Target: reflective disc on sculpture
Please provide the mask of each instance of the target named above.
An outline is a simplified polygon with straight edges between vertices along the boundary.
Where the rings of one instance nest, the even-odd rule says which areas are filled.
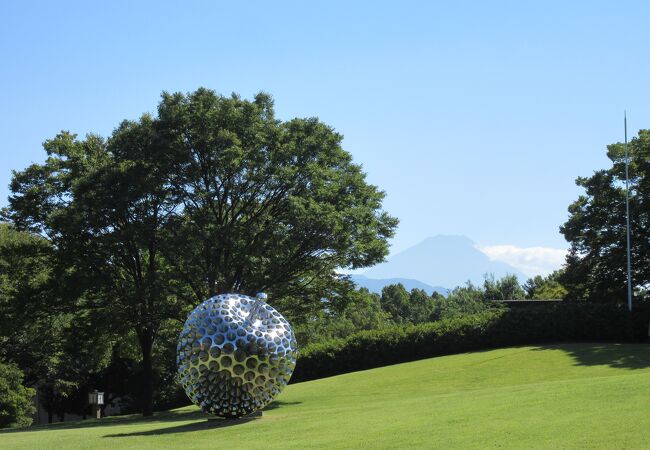
[[[289,323],[282,315],[264,301],[266,297],[263,293],[254,298],[237,294],[226,294],[212,297],[195,308],[189,315],[180,335],[177,350],[177,361],[179,381],[190,399],[208,413],[224,417],[242,417],[264,407],[286,386],[293,372],[297,356],[297,343]]]

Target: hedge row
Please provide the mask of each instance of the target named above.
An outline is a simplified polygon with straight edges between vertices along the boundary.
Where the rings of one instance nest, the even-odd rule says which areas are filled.
[[[534,305],[509,309],[493,309],[477,314],[429,323],[359,332],[344,339],[332,340],[308,346],[302,350],[291,382],[303,381],[430,357],[498,347],[570,341],[639,341],[647,338],[650,315],[649,305],[638,304],[631,315],[625,306],[605,304],[563,302],[556,304]]]

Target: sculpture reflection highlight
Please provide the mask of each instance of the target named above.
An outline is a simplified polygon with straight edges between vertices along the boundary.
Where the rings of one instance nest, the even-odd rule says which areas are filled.
[[[190,399],[207,413],[230,418],[246,416],[262,408],[273,400],[287,384],[295,367],[297,355],[297,345],[291,326],[281,314],[265,302],[266,295],[259,293],[257,299],[238,294],[226,294],[213,297],[200,304],[189,314],[179,338],[177,353],[178,379]]]

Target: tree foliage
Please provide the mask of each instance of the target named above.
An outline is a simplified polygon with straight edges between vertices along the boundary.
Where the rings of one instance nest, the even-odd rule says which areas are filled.
[[[218,292],[236,291],[251,294],[264,290],[276,297],[299,296],[315,299],[330,298],[345,283],[334,271],[338,268],[361,268],[381,261],[387,253],[386,239],[393,235],[397,220],[381,210],[383,192],[365,182],[365,175],[341,146],[342,136],[316,118],[281,121],[275,118],[272,99],[267,94],[258,94],[251,103],[234,95],[229,98],[221,97],[208,90],[201,89],[189,95],[165,94],[159,107],[157,124],[160,137],[182,162],[177,168],[177,196],[183,214],[175,217],[167,257],[200,299]]]
[[[497,281],[493,275],[487,275],[484,280],[483,293],[483,298],[486,300],[511,300],[524,299],[525,293],[521,286],[520,286],[516,275],[507,275]]]
[[[28,233],[20,232],[8,224],[0,222],[0,357],[6,357],[15,351],[20,345],[19,340],[25,322],[35,316],[42,316],[45,311],[45,304],[55,308],[54,299],[48,298],[48,286],[52,269],[52,249],[48,241]]]
[[[575,183],[586,191],[569,206],[570,217],[560,230],[570,244],[570,249],[565,269],[559,280],[568,290],[567,298],[603,302],[625,302],[627,285],[626,255],[625,152],[622,142],[607,146],[607,155],[612,164],[609,168],[596,171],[591,177],[579,177]],[[650,283],[650,241],[643,236],[648,236],[650,220],[650,130],[640,130],[638,135],[628,144],[630,185],[630,215],[633,287],[638,291],[645,291]]]
[[[498,280],[491,276],[486,276],[483,286],[477,286],[468,282],[465,286],[457,287],[445,297],[435,292],[431,295],[420,289],[413,289],[409,292],[402,284],[387,285],[382,290],[381,295],[370,293],[364,288],[348,294],[348,301],[342,309],[330,309],[313,316],[305,323],[298,326],[298,334],[300,345],[309,345],[333,339],[340,339],[362,330],[376,330],[397,325],[421,324],[445,319],[466,316],[501,307],[495,300],[523,299],[525,295],[515,276],[506,276]]]
[[[539,300],[558,299],[564,299],[567,294],[567,289],[561,284],[560,280],[564,275],[564,270],[558,270],[545,277],[538,275],[527,280],[523,287],[526,293],[526,298],[529,299]]]
[[[34,389],[23,386],[23,373],[14,365],[4,363],[0,360],[0,428],[13,427],[23,427],[31,425],[32,421],[31,415],[36,411],[33,403]]]
[[[360,330],[379,329],[389,325],[391,321],[390,314],[383,310],[380,301],[380,296],[374,293],[370,293],[367,289],[363,288],[350,293],[343,309],[327,309],[320,312],[299,323],[295,328],[296,336],[300,347],[316,342],[320,342],[331,339],[342,338]]]
[[[341,146],[342,136],[316,119],[276,120],[270,96],[259,93],[252,102],[235,96],[222,97],[204,88],[187,95],[163,93],[156,118],[146,114],[137,121],[124,121],[107,140],[94,134],[83,139],[64,131],[43,145],[49,156],[44,164],[34,164],[13,176],[8,217],[19,228],[44,236],[55,253],[58,285],[68,311],[87,311],[87,320],[106,321],[113,333],[136,333],[143,364],[143,412],[149,416],[153,410],[153,345],[164,323],[182,320],[189,306],[217,293],[234,292],[252,294],[265,289],[288,316],[298,317],[327,308],[341,308],[353,285],[335,271],[340,268],[360,268],[381,261],[387,253],[387,239],[392,236],[398,221],[380,209],[384,193],[365,182],[365,175]]]
[[[469,282],[464,286],[458,286],[451,291],[446,298],[441,298],[437,304],[435,318],[437,320],[449,318],[460,317],[467,315],[479,313],[488,309],[489,305],[484,298],[484,293],[481,287]]]
[[[392,323],[396,324],[411,323],[421,323],[433,320],[434,314],[436,310],[436,300],[443,297],[436,293],[432,297],[420,289],[414,289],[409,293],[401,283],[399,284],[386,286],[382,289],[381,300],[381,306],[390,316]]]
[[[24,372],[26,385],[37,387],[42,406],[47,410],[50,420],[55,413],[61,416],[68,411],[83,413],[85,401],[75,406],[69,404],[73,396],[99,371],[104,367],[111,348],[111,341],[101,331],[105,328],[92,321],[88,310],[66,307],[60,296],[65,289],[59,283],[60,268],[56,262],[56,254],[50,242],[42,237],[28,232],[18,230],[6,223],[0,223],[0,357],[16,365]]]
[[[450,292],[446,298],[439,298],[436,304],[436,308],[433,318],[438,320],[475,314],[500,306],[494,301],[503,300],[509,300],[522,299],[526,296],[515,275],[507,275],[500,279],[495,279],[492,274],[486,274],[482,287],[469,282],[464,286],[457,287]]]

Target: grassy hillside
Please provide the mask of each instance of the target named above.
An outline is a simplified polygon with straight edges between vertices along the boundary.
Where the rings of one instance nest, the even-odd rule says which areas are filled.
[[[645,448],[650,440],[650,347],[643,345],[568,344],[555,346],[513,348],[442,357],[291,385],[265,413],[263,418],[244,421],[209,420],[194,408],[185,408],[157,415],[148,420],[133,416],[38,427],[25,431],[0,433],[0,448],[112,448],[338,448],[399,448],[414,447],[461,448],[482,447],[543,448]]]

